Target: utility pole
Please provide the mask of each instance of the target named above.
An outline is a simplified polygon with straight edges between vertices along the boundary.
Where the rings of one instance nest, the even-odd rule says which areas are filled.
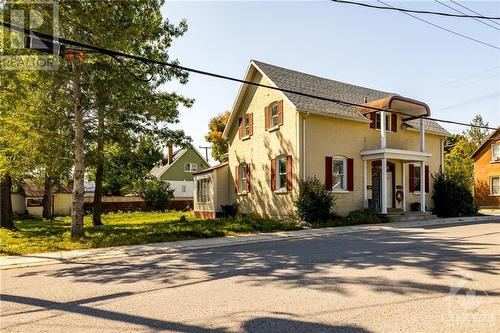
[[[204,149],[205,151],[206,160],[208,163],[208,150],[212,148],[209,146],[199,146],[200,149]]]

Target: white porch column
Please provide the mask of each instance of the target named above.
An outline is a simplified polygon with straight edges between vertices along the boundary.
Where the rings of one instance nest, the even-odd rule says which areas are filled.
[[[381,213],[383,214],[387,214],[387,160],[388,159],[384,158],[381,161]]]
[[[425,212],[425,163],[423,160],[420,164],[420,204],[421,212]]]
[[[420,151],[423,152],[425,151],[425,135],[424,122],[424,118],[420,118]]]
[[[367,161],[365,160],[363,160],[363,205],[365,209],[368,208],[367,188]]]
[[[406,173],[406,163],[402,163],[402,187],[403,195],[402,208],[403,212],[406,212],[406,178],[407,180]]]
[[[385,149],[386,147],[386,120],[385,113],[386,112],[382,111],[380,113],[380,124],[381,122],[380,128],[381,138],[380,147],[381,149]]]

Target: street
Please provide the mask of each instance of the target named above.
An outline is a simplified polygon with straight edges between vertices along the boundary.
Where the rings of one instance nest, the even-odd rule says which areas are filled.
[[[178,253],[104,260],[77,264],[66,264],[7,270],[1,271],[1,332],[8,332],[245,332],[500,332],[500,221],[499,221],[439,225],[431,224],[418,227],[388,227],[378,231],[359,231],[343,234],[189,251]]]

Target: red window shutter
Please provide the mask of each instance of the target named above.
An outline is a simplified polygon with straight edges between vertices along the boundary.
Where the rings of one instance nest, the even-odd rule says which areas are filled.
[[[332,190],[333,184],[333,178],[332,161],[332,157],[326,156],[325,159],[325,186],[327,190]]]
[[[243,118],[241,116],[239,119],[239,138],[241,139],[243,136],[243,126],[244,126],[243,122]]]
[[[370,115],[370,121],[371,119],[370,128],[371,128],[375,129],[376,123],[376,112],[372,112],[368,115]]]
[[[283,124],[283,100],[279,100],[277,105],[278,111],[278,126],[282,126]]]
[[[270,128],[270,110],[269,106],[266,106],[265,109],[265,128],[266,130]]]
[[[271,159],[271,187],[272,191],[275,191],[276,189],[276,159]]]
[[[397,114],[395,113],[391,113],[391,131],[393,132],[397,132]]]
[[[287,174],[286,175],[286,187],[287,191],[293,190],[292,189],[292,156],[287,156],[286,165]]]
[[[250,113],[249,116],[249,134],[250,136],[253,135],[253,113]]]
[[[425,167],[425,192],[428,193],[429,193],[429,167],[427,164]]]
[[[246,166],[246,171],[245,169],[246,175],[246,191],[249,192],[250,192],[251,188],[251,173],[250,166],[248,163]]]
[[[235,185],[236,193],[239,193],[239,166],[238,164],[235,168],[235,176],[234,174]]]
[[[412,193],[414,192],[414,166],[413,164],[409,164],[409,192]]]
[[[349,191],[353,191],[354,189],[354,167],[353,162],[355,161],[351,158],[348,158],[347,161],[347,190]]]

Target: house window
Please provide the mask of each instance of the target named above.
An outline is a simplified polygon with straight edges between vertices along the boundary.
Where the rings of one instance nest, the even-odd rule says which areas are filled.
[[[276,168],[277,172],[276,183],[276,190],[286,190],[287,184],[287,157],[285,156],[281,156],[277,158],[276,159]]]
[[[192,173],[197,172],[197,164],[195,163],[186,163],[184,166],[185,173],[186,172]]]
[[[43,205],[43,199],[41,198],[30,198],[28,199],[27,200],[27,207],[42,207]]]
[[[245,137],[250,135],[250,126],[251,126],[250,122],[250,118],[248,114],[244,116],[244,135]]]
[[[278,106],[278,102],[275,102],[270,105],[270,127],[273,128],[278,127],[279,123]]]
[[[498,144],[493,144],[491,149],[492,151],[492,161],[500,162],[500,143],[496,143]]]
[[[490,178],[490,194],[492,195],[499,196],[500,194],[500,176],[494,176]]]
[[[389,113],[387,113],[385,114],[386,122],[385,127],[386,131],[391,131],[392,126],[391,121],[391,117]],[[379,112],[377,112],[376,117],[376,121],[375,128],[377,129],[381,129],[381,113]]]
[[[209,202],[209,187],[210,179],[208,178],[204,178],[197,181],[197,201],[201,203],[205,203]]]
[[[239,186],[240,192],[246,192],[247,188],[247,165],[246,163],[242,163],[239,167],[239,179],[240,181]]]
[[[186,185],[182,185],[181,188],[181,190],[184,194],[187,190]]]
[[[332,190],[335,191],[345,191],[346,189],[346,159],[342,158],[333,158],[332,161]]]
[[[421,188],[420,186],[421,172],[421,166],[419,165],[415,165],[413,169],[413,182],[414,182],[413,186],[414,192],[420,192]]]

